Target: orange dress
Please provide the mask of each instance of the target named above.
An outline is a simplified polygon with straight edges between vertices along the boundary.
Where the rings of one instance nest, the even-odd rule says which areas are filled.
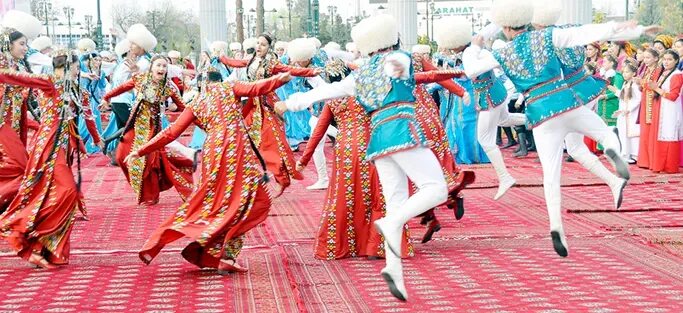
[[[265,160],[268,171],[273,173],[276,181],[284,188],[288,187],[291,183],[291,179],[301,180],[304,176],[295,169],[294,155],[286,139],[284,120],[274,112],[274,104],[280,100],[274,91],[262,96],[249,98],[243,109],[244,118],[249,130],[249,134],[257,146],[259,151]],[[315,70],[311,68],[301,68],[288,66],[281,63],[276,56],[270,54],[259,62],[253,62],[249,66],[249,60],[238,60],[221,57],[220,61],[225,65],[236,68],[245,67],[250,81],[268,78],[279,73],[288,72],[294,76],[311,77],[316,75]]]
[[[87,128],[96,143],[101,140],[91,113],[86,91],[80,93],[81,104],[77,104],[72,101],[74,95],[79,93],[75,89],[65,90],[67,83],[63,80],[54,82],[50,76],[1,71],[0,76],[1,83],[35,87],[43,91],[40,106],[42,110],[41,125],[34,139],[34,146],[29,155],[27,166],[17,196],[4,214],[0,216],[0,233],[21,258],[28,260],[32,252],[40,253],[48,261],[53,264],[65,264],[69,262],[70,246],[69,239],[77,209],[85,212],[83,197],[72,173],[73,154],[82,147],[75,120],[80,115],[85,118]],[[74,82],[72,87],[77,88],[79,82]]]
[[[163,84],[152,81],[151,74],[139,74],[134,76],[127,82],[110,91],[102,98],[107,101],[116,96],[135,89],[136,99],[116,154],[117,161],[130,184],[137,196],[138,203],[154,203],[158,202],[160,192],[175,187],[183,199],[187,198],[193,189],[193,161],[168,149],[156,151],[142,158],[136,159],[127,164],[123,161],[130,152],[138,149],[161,131],[161,108],[169,97],[180,109],[185,107],[175,87],[170,85],[172,81],[167,81]]]
[[[271,205],[270,199],[263,182],[263,168],[256,153],[252,148],[241,114],[241,103],[237,99],[242,96],[254,97],[268,93],[282,85],[280,80],[271,79],[257,83],[208,83],[202,93],[193,100],[173,124],[139,149],[140,156],[148,155],[160,149],[182,134],[193,122],[207,132],[202,161],[200,182],[185,202],[178,209],[176,213],[160,225],[152,234],[139,253],[141,259],[148,264],[159,253],[164,246],[185,236],[193,240],[182,252],[183,257],[189,262],[201,268],[216,268],[222,258],[235,259],[241,251],[243,235],[266,219]]]
[[[654,144],[657,139],[657,127],[652,125],[658,125],[659,119],[659,106],[656,105],[655,98],[656,93],[648,86],[648,82],[657,82],[662,73],[662,69],[659,65],[652,68],[646,68],[643,73],[641,79],[641,85],[642,95],[639,116],[638,120],[641,128],[637,165],[642,168],[650,168],[654,160]]]

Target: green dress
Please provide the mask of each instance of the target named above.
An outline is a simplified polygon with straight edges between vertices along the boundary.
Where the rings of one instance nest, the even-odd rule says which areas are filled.
[[[618,96],[611,91],[612,90],[607,89],[604,99],[599,100],[597,107],[597,112],[600,117],[606,122],[608,126],[616,126],[616,117],[613,117],[614,112],[618,110],[619,106],[619,101]],[[623,75],[617,71],[613,77],[608,78],[609,84],[615,86],[619,91],[624,83]]]

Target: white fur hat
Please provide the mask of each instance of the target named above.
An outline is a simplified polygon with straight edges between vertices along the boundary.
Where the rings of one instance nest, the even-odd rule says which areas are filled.
[[[213,41],[210,46],[210,50],[212,53],[215,52],[223,51],[226,54],[229,47],[229,45],[227,42],[221,41]]]
[[[40,36],[32,41],[30,45],[30,48],[40,51],[52,47],[52,41],[50,37],[44,36]]]
[[[358,50],[357,49],[356,44],[354,42],[350,42],[345,45],[345,47],[346,51],[350,52]]]
[[[288,48],[289,42],[285,41],[276,41],[274,45],[274,49],[284,49],[286,50]]]
[[[114,55],[109,51],[108,50],[104,50],[99,53],[102,58],[108,58]]]
[[[256,38],[251,37],[244,40],[242,44],[243,50],[254,49],[256,48],[257,42],[258,42]]]
[[[495,0],[492,9],[492,18],[493,22],[502,27],[521,27],[531,23],[534,13],[534,6],[531,0]]]
[[[533,13],[532,24],[536,24],[544,26],[548,26],[555,25],[559,19],[562,9],[560,5],[557,1],[535,0]]]
[[[169,58],[173,58],[177,59],[181,58],[181,54],[180,52],[175,50],[172,50],[168,52],[168,56]]]
[[[82,53],[91,52],[96,50],[96,44],[92,39],[88,38],[83,38],[78,41],[77,45],[77,49]]]
[[[148,52],[154,49],[157,44],[157,40],[153,34],[142,24],[133,24],[129,29],[126,37],[131,43],[139,46]]]
[[[287,54],[291,62],[296,62],[308,60],[312,58],[315,54],[317,50],[312,41],[306,38],[299,38],[291,41],[288,45],[287,50]]]
[[[325,49],[335,51],[339,51],[341,50],[341,46],[337,43],[332,41],[330,42],[329,42],[325,45]]]
[[[130,51],[131,45],[130,41],[127,39],[125,39],[117,43],[114,50],[116,54],[120,57],[124,54]]]
[[[41,22],[35,17],[27,13],[15,10],[10,10],[5,13],[2,19],[2,26],[5,28],[10,28],[20,32],[24,35],[29,39],[33,39],[37,37],[42,31],[43,26]]]
[[[440,49],[454,49],[465,46],[471,42],[472,36],[472,27],[471,22],[467,21],[464,17],[451,17],[443,18],[435,22],[434,28],[436,29],[434,36],[435,41]]]
[[[416,53],[429,54],[431,51],[431,47],[427,45],[419,44],[412,46],[412,53]]]
[[[242,49],[242,44],[238,42],[232,42],[229,44],[229,48],[232,52],[232,50],[236,50],[241,51]]]
[[[318,38],[314,37],[309,37],[308,39],[313,43],[316,49],[319,49],[322,45],[321,41]]]
[[[398,27],[396,19],[392,16],[387,14],[381,14],[370,17],[364,19],[354,26],[351,32],[351,36],[358,49],[363,55],[367,55],[378,50],[391,47],[398,42]]]

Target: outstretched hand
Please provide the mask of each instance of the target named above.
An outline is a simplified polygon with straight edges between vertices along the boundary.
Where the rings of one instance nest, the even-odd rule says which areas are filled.
[[[663,32],[664,30],[664,28],[658,25],[650,25],[652,26],[648,26],[644,27],[643,34],[644,34],[650,37],[654,37]]]
[[[474,35],[476,36],[473,36],[471,44],[476,45],[479,47],[483,47],[484,45],[484,41],[485,41],[483,36],[479,35]]]
[[[289,82],[292,78],[291,74],[289,72],[285,72],[280,74],[279,74],[276,76],[279,81],[284,82]]]
[[[281,116],[283,116],[284,113],[288,111],[286,104],[282,101],[279,101],[275,103],[274,109],[277,114]]]
[[[124,163],[126,163],[126,164],[140,157],[138,151],[133,151],[124,159]]]
[[[300,161],[297,161],[295,167],[296,171],[301,172],[305,167],[306,166],[302,165]]]

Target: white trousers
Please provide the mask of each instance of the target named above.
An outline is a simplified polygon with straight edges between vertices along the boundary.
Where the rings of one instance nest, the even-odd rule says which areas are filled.
[[[386,204],[386,219],[392,223],[391,229],[401,232],[404,224],[414,217],[446,201],[448,192],[448,188],[440,165],[436,157],[430,149],[421,147],[396,153],[376,159],[374,163],[377,170]],[[402,269],[401,259],[394,255],[385,243],[385,253],[387,267],[397,266]],[[408,179],[414,183],[419,190],[409,197],[409,188]],[[399,243],[397,253],[401,255]]]
[[[327,139],[324,135],[322,139],[316,147],[312,156],[315,165],[319,183],[325,184],[329,184],[329,178],[327,170],[326,159],[324,152],[324,147]],[[311,129],[311,135],[316,126],[318,122],[318,118],[312,115],[309,121],[309,125]],[[327,130],[325,134],[336,138],[338,131],[335,127],[330,125]]]
[[[527,120],[525,115],[520,113],[509,113],[508,108],[506,104],[502,104],[497,107],[484,111],[480,111],[477,118],[477,138],[484,151],[491,162],[497,174],[499,181],[511,176],[507,170],[500,150],[496,144],[497,126],[506,127],[517,126],[525,124]]]
[[[550,223],[550,230],[563,233],[563,229],[561,217],[561,170],[563,159],[563,144],[566,139],[568,153],[578,162],[608,183],[616,183],[619,178],[607,170],[595,155],[590,152],[583,142],[583,136],[587,136],[598,142],[606,149],[612,149],[618,153],[620,151],[618,138],[599,116],[585,106],[578,108],[550,119],[533,129],[533,133],[539,158],[543,169],[543,180],[544,192]]]

